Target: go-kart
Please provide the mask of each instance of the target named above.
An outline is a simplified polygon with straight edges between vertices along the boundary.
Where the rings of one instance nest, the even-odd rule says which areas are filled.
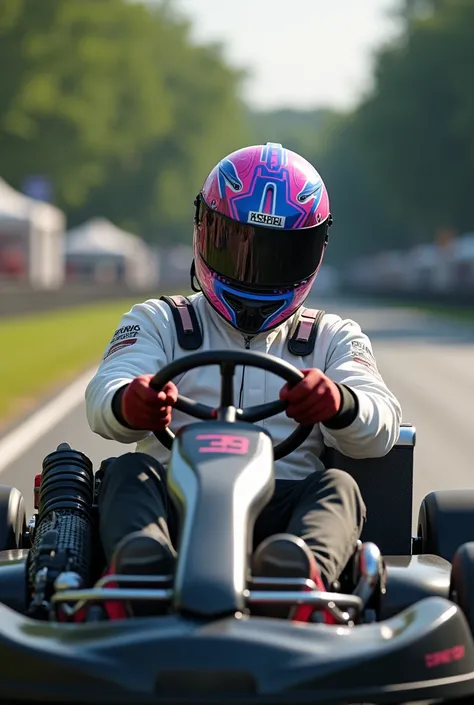
[[[103,575],[104,563],[97,528],[97,500],[103,466],[95,475],[88,457],[64,444],[45,458],[42,473],[35,484],[38,512],[26,528],[24,500],[16,488],[0,488],[0,703],[195,703],[396,703],[425,700],[449,702],[474,694],[474,648],[466,595],[473,584],[474,564],[464,546],[455,588],[451,583],[451,560],[458,546],[470,538],[467,518],[474,508],[471,492],[457,496],[435,492],[421,504],[418,537],[411,537],[414,428],[402,426],[398,445],[384,458],[353,461],[328,449],[326,463],[349,471],[359,482],[370,515],[362,540],[337,584],[328,592],[319,591],[311,580],[264,578],[250,574],[250,539],[255,518],[271,497],[274,481],[273,460],[292,452],[312,430],[299,425],[289,438],[273,448],[271,436],[258,422],[285,410],[281,400],[240,410],[234,407],[233,378],[236,365],[251,365],[278,375],[293,386],[303,378],[297,368],[271,356],[245,351],[197,353],[170,363],[153,378],[155,388],[195,367],[218,364],[221,374],[221,400],[217,410],[180,396],[175,407],[201,420],[181,428],[176,437],[169,431],[157,436],[172,451],[167,476],[169,492],[182,518],[175,575],[139,576]],[[164,607],[162,616],[109,620],[102,606],[111,600],[122,602],[157,601]],[[306,623],[253,615],[261,604],[313,605],[313,617]],[[333,624],[320,623],[321,612],[330,613]]]

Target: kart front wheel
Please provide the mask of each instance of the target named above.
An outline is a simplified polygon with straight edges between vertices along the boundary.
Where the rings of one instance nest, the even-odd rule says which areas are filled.
[[[26,516],[24,499],[22,494],[17,488],[9,486],[0,486],[0,551],[19,549],[23,547],[23,539],[26,529]]]
[[[474,540],[474,490],[447,490],[431,492],[422,500],[418,517],[418,529],[417,534],[420,540],[420,553],[436,555],[451,562],[456,551],[462,544]]]
[[[468,542],[459,547],[454,556],[452,567],[450,594],[451,598],[462,610],[469,624],[471,631],[474,634],[474,542]]]

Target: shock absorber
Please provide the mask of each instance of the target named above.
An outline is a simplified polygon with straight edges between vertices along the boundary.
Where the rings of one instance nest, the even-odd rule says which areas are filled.
[[[28,581],[32,598],[29,613],[37,618],[47,618],[49,611],[49,602],[55,587],[55,582],[61,574],[69,573],[69,579],[77,585],[87,584],[90,578],[91,565],[92,513],[94,490],[94,477],[92,463],[84,454],[71,448],[67,443],[63,443],[44,459],[38,495],[38,511],[33,542],[28,558]]]

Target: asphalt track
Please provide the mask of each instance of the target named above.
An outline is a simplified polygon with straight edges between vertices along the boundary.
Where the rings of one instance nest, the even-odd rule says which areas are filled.
[[[434,489],[474,487],[474,459],[471,449],[474,444],[474,327],[449,321],[406,309],[356,303],[336,299],[311,303],[359,322],[372,340],[380,371],[402,403],[404,421],[413,423],[417,429],[415,497],[415,513],[423,495]],[[19,454],[1,473],[0,483],[16,485],[24,494],[31,512],[33,475],[40,471],[42,458],[64,440],[83,451],[97,464],[102,458],[132,450],[134,446],[124,446],[94,436],[88,429],[83,406],[81,403],[29,448]]]

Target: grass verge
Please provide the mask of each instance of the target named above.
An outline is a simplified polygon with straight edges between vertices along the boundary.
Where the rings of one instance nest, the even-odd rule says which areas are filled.
[[[97,364],[121,317],[137,300],[126,299],[98,303],[28,316],[0,319],[0,339],[2,343],[0,351],[0,429],[16,417],[31,410],[41,398],[70,381],[87,368]]]

